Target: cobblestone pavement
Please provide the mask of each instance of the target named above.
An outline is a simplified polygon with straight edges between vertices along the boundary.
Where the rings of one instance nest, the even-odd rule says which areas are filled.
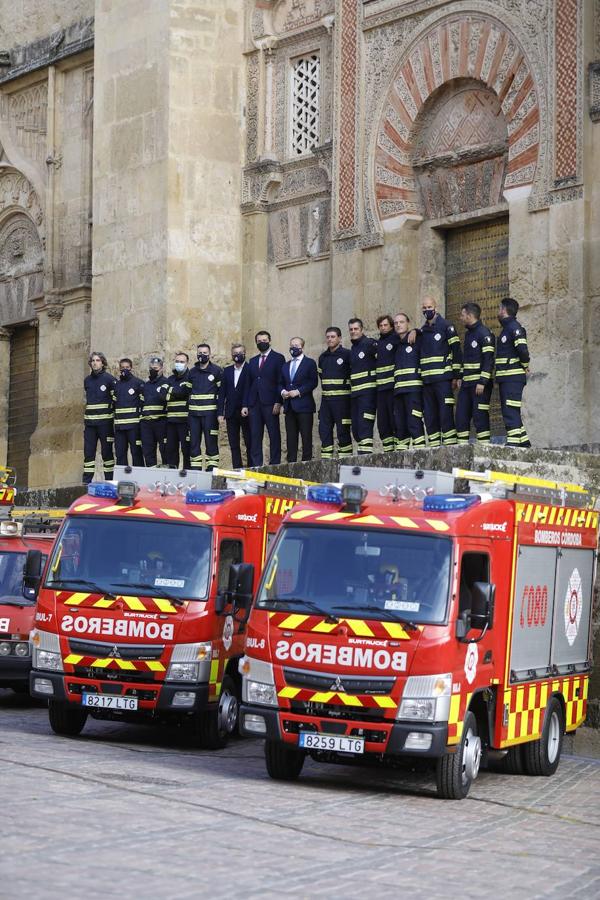
[[[318,765],[310,761],[297,784],[277,784],[266,777],[260,742],[238,740],[221,752],[196,751],[181,734],[119,724],[89,721],[81,739],[58,738],[50,732],[45,708],[0,690],[0,893],[4,900],[15,898],[123,898],[292,897],[529,898],[600,898],[600,761],[565,756],[555,777],[540,779],[482,773],[465,802],[438,801],[429,773]]]

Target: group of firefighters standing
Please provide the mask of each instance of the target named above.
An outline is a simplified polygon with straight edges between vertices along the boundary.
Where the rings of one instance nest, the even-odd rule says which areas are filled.
[[[477,441],[490,442],[490,404],[494,377],[498,383],[507,446],[531,447],[521,416],[522,396],[530,363],[525,328],[517,321],[518,303],[511,298],[502,299],[498,313],[502,333],[497,338],[481,320],[481,308],[469,301],[460,310],[465,333],[463,349],[455,327],[438,313],[436,300],[427,296],[422,305],[424,320],[420,328],[412,328],[406,313],[378,317],[379,340],[366,336],[361,318],[349,319],[350,349],[342,345],[342,330],[334,325],[326,330],[326,348],[317,361],[304,355],[304,340],[297,336],[290,340],[290,360],[271,348],[270,332],[260,331],[254,336],[258,353],[247,361],[244,344],[231,346],[232,363],[222,369],[211,361],[211,347],[204,342],[197,346],[197,362],[191,367],[186,352],[176,354],[171,375],[165,376],[161,357],[151,357],[147,380],[134,376],[130,358],[120,359],[118,379],[109,373],[105,355],[94,351],[89,358],[90,374],[85,378],[84,483],[93,480],[98,442],[101,449],[105,478],[112,479],[114,463],[154,467],[160,461],[169,467],[211,470],[219,465],[219,425],[225,424],[234,468],[242,468],[241,437],[245,444],[248,466],[262,466],[264,429],[269,439],[269,464],[281,463],[280,413],[284,411],[288,462],[296,461],[301,439],[303,460],[312,459],[313,416],[316,411],[314,393],[320,381],[323,389],[318,421],[322,458],[333,457],[336,431],[338,457],[353,455],[353,437],[359,454],[373,453],[375,422],[385,452],[413,447],[467,444],[473,427]]]

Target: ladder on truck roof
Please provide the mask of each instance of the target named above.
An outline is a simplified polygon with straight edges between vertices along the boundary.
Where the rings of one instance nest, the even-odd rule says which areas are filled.
[[[506,473],[490,470],[479,472],[454,468],[452,473],[455,478],[468,481],[473,492],[477,492],[483,488],[498,497],[522,498],[530,501],[537,500],[556,505],[580,508],[593,508],[595,504],[595,499],[590,492],[582,486],[572,483],[521,475],[514,473]]]
[[[308,481],[249,470],[238,470],[216,469],[210,472],[194,470],[179,470],[163,467],[150,468],[127,466],[115,466],[113,481],[133,481],[139,486],[151,490],[163,491],[166,495],[184,492],[191,489],[200,490],[216,489],[217,485],[214,479],[225,479],[228,488],[242,490],[246,493],[269,493],[297,499],[305,496],[305,488],[316,483]]]

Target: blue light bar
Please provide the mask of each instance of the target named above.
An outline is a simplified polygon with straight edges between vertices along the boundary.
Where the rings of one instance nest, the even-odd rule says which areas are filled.
[[[117,499],[119,498],[117,486],[109,482],[100,482],[96,483],[89,483],[87,491],[88,495],[98,498],[113,499]]]
[[[310,486],[307,491],[307,500],[319,503],[329,503],[338,505],[342,505],[343,502],[341,489],[331,485],[321,485],[317,486]]]
[[[186,497],[186,504],[191,505],[199,505],[220,503],[236,495],[233,490],[204,490],[192,489],[187,492]]]
[[[474,494],[463,495],[459,494],[438,494],[425,497],[423,504],[423,509],[430,512],[437,511],[459,511],[467,509],[481,502],[481,496]]]

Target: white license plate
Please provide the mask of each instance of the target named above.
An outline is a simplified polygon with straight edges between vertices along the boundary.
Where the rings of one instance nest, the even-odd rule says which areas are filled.
[[[341,736],[303,732],[299,736],[299,746],[306,749],[326,750],[358,754],[364,753],[364,738],[352,738]]]
[[[134,697],[127,697],[107,695],[101,695],[93,693],[82,693],[82,705],[91,708],[104,708],[131,711],[137,710],[138,706],[138,699]]]

